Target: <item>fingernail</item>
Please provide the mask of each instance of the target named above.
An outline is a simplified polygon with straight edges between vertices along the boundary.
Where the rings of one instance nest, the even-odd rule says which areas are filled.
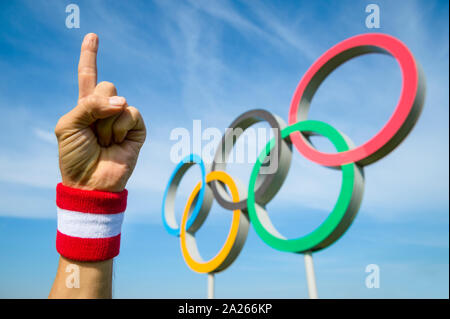
[[[124,105],[126,101],[124,97],[114,96],[115,97],[111,97],[109,100],[110,105],[117,106],[122,106]]]
[[[83,46],[86,48],[95,49],[98,47],[98,36],[95,34],[91,33],[86,35],[83,42]]]

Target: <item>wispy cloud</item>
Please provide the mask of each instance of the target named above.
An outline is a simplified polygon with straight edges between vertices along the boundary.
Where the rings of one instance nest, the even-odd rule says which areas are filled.
[[[39,128],[35,128],[34,131],[36,137],[45,142],[49,143],[53,145],[57,145],[57,141],[55,136],[53,132],[50,132]]]

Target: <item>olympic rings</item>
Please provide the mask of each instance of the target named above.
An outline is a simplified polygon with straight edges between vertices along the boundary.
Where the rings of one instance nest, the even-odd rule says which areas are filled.
[[[255,203],[255,196],[254,187],[259,170],[267,155],[274,146],[274,142],[272,139],[262,151],[253,168],[249,183],[248,196],[248,210],[251,222],[260,238],[268,245],[278,250],[298,253],[308,251],[313,251],[325,248],[331,244],[341,236],[351,224],[359,209],[362,198],[364,186],[363,168],[353,163],[341,166],[343,176],[343,180],[340,193],[336,204],[333,210],[328,217],[319,227],[309,234],[296,239],[286,239],[279,233],[272,224],[264,207]],[[328,124],[322,122],[310,120],[296,123],[282,130],[282,139],[288,139],[293,132],[299,132],[304,131],[317,133],[330,139],[338,152],[346,151],[350,148],[351,142],[339,132]]]
[[[391,36],[383,34],[372,33],[355,36],[343,41],[330,49],[319,58],[307,71],[299,83],[294,94],[289,111],[289,125],[293,124],[307,119],[310,103],[316,91],[320,85],[331,72],[343,63],[355,57],[369,53],[382,53],[390,55],[397,60],[401,68],[403,84],[399,101],[391,117],[382,129],[372,138],[364,144],[348,151],[334,154],[325,153],[315,150],[299,132],[292,134],[291,139],[294,145],[301,154],[313,162],[326,166],[336,166],[354,162],[360,165],[367,165],[375,162],[388,154],[403,141],[412,129],[419,117],[424,103],[425,93],[425,78],[421,68],[407,47],[399,40]]]
[[[239,254],[245,242],[250,221],[258,235],[268,245],[278,250],[299,253],[314,251],[326,248],[342,236],[352,223],[359,209],[362,199],[364,187],[364,177],[363,166],[373,163],[390,153],[410,132],[420,116],[425,96],[425,79],[420,67],[407,47],[400,41],[390,36],[381,34],[364,34],[347,39],[333,47],[318,59],[308,70],[300,82],[294,94],[289,111],[289,126],[286,126],[282,119],[264,110],[252,110],[244,113],[237,118],[223,137],[216,152],[211,170],[206,172],[205,165],[199,156],[192,154],[179,163],[172,174],[164,194],[162,211],[163,223],[170,234],[180,236],[181,250],[185,261],[192,270],[202,273],[212,273],[222,271],[232,264]],[[402,73],[403,85],[400,100],[391,117],[381,131],[363,145],[355,147],[349,138],[328,124],[307,119],[309,105],[318,87],[331,72],[344,62],[360,55],[374,52],[389,54],[398,60]],[[319,227],[308,234],[299,238],[287,239],[276,230],[270,220],[265,207],[281,188],[291,164],[292,143],[303,156],[316,163],[328,167],[341,169],[343,181],[338,199],[332,211]],[[239,183],[224,171],[226,167],[226,160],[237,138],[245,129],[260,121],[267,121],[273,130],[274,136],[267,144],[260,154],[252,170],[247,192]],[[195,234],[208,216],[214,197],[224,209],[233,210],[233,219],[226,242],[216,256],[206,262],[202,260],[195,241]],[[191,193],[184,209],[180,229],[175,221],[174,202],[177,187],[184,173],[194,164],[199,164],[202,172],[202,179]],[[328,138],[336,148],[337,153],[333,154],[323,153],[313,148],[307,139],[310,134],[317,134]],[[277,163],[276,171],[264,175],[260,170],[267,158]],[[237,128],[242,132],[232,132]]]
[[[192,270],[201,273],[209,273],[218,272],[227,268],[238,256],[245,242],[248,233],[249,223],[247,214],[239,210],[234,210],[233,215],[232,224],[225,243],[217,255],[210,260],[205,262],[202,259],[198,251],[195,239],[195,231],[186,231],[186,224],[191,206],[197,197],[199,191],[205,185],[200,182],[196,186],[189,197],[182,216],[180,238],[181,246],[181,250],[185,261]],[[216,180],[222,182],[228,186],[234,202],[239,202],[239,195],[238,186],[227,173],[219,171],[215,171],[209,173],[206,177],[206,184]],[[210,207],[202,208],[200,214],[208,215]],[[212,197],[212,193],[208,191],[205,196]]]

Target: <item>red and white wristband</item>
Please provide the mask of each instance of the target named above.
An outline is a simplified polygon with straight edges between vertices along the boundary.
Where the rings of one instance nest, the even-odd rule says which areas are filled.
[[[56,248],[59,254],[69,259],[80,261],[100,261],[110,259],[118,255],[120,248],[120,244],[121,228],[127,203],[127,189],[117,193],[101,191],[91,191],[72,188],[62,185],[60,182],[57,186],[57,195],[56,199],[57,207],[57,229]]]

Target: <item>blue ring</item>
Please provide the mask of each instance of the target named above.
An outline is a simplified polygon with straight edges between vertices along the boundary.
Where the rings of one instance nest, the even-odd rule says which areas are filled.
[[[173,172],[166,187],[163,198],[162,207],[162,216],[163,224],[168,233],[174,236],[180,236],[180,226],[174,228],[169,225],[166,219],[166,211],[165,209],[167,196],[172,185],[177,177],[181,180],[182,176],[178,176],[179,170],[184,166],[189,163],[198,164],[201,169],[202,179],[202,183],[201,188],[198,195],[198,200],[197,200],[191,215],[188,220],[186,226],[187,231],[192,225],[196,219],[198,214],[199,213],[203,202],[206,182],[206,171],[204,163],[200,156],[194,154],[190,154],[181,160],[176,167]],[[175,185],[175,192],[178,185]],[[174,209],[173,212],[168,212],[175,214]],[[173,217],[175,221],[175,216],[173,216]],[[190,168],[188,167],[186,170]],[[174,201],[173,206],[174,208]]]

